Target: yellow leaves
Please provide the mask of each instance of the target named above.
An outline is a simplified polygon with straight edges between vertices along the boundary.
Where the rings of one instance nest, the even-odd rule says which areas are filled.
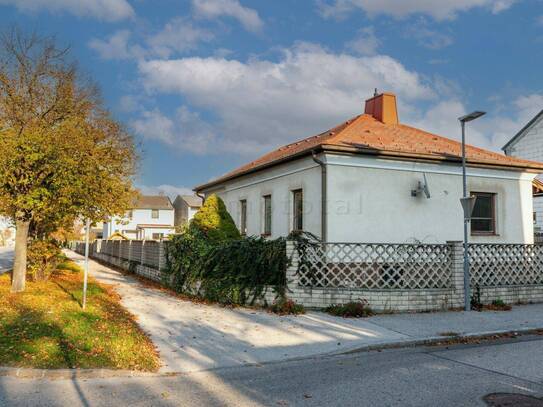
[[[91,278],[89,282],[90,295],[88,309],[84,312],[75,298],[80,295],[82,283],[82,274],[61,270],[48,281],[41,283],[28,282],[25,294],[13,296],[9,295],[9,276],[0,275],[0,365],[6,365],[45,368],[64,368],[69,367],[138,369],[155,371],[159,366],[159,359],[151,342],[135,323],[133,317],[120,305],[119,298],[110,288],[100,285]]]

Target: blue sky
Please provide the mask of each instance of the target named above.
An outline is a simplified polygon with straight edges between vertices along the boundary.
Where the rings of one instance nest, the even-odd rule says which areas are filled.
[[[458,116],[476,108],[490,113],[468,127],[470,143],[496,151],[543,107],[543,0],[461,0],[449,1],[411,0],[129,0],[0,0],[0,23],[4,28],[13,23],[57,38],[60,43],[69,45],[81,68],[100,84],[106,103],[117,118],[123,121],[141,144],[142,160],[136,184],[146,192],[162,191],[172,195],[214,178],[277,146],[321,132],[361,112],[364,100],[376,89],[397,93],[401,121],[454,139],[459,137]]]

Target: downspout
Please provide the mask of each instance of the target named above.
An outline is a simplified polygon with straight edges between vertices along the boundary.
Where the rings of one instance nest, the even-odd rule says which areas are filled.
[[[195,191],[196,196],[198,196],[202,201],[202,205],[205,201],[205,196],[201,194],[200,193],[199,191]]]
[[[327,170],[326,163],[317,157],[316,151],[312,151],[312,155],[313,161],[320,165],[321,169],[321,240],[326,243],[327,240]]]

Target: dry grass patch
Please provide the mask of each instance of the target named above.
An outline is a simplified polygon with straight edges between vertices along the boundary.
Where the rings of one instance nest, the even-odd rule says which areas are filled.
[[[84,312],[81,307],[83,273],[74,262],[64,262],[47,282],[29,282],[24,293],[10,294],[10,275],[0,275],[0,365],[35,368],[102,368],[156,371],[160,364],[157,353],[151,341],[139,327],[130,313],[121,306],[119,297],[110,287],[97,283],[93,278],[89,279],[87,299],[87,308]]]

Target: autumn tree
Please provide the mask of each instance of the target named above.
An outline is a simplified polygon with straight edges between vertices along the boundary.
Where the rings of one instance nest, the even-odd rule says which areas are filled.
[[[97,222],[107,216],[124,212],[129,205],[133,195],[132,178],[135,170],[136,154],[133,139],[104,107],[96,87],[80,76],[75,65],[70,63],[68,49],[60,49],[55,43],[54,39],[25,34],[15,28],[0,38],[0,213],[11,218],[16,227],[15,257],[12,281],[12,292],[24,291],[26,274],[26,254],[29,230],[32,226],[46,233],[78,218],[87,218]]]

